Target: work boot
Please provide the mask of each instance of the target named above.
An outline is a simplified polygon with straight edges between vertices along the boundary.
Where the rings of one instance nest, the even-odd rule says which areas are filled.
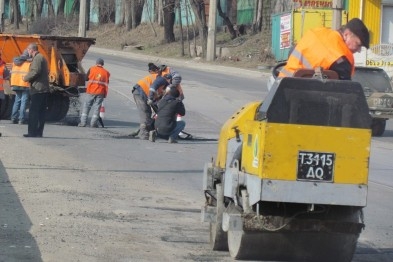
[[[144,124],[140,125],[139,138],[139,139],[144,140],[148,140],[149,138],[149,132],[146,128],[146,125],[142,125]]]
[[[135,137],[138,136],[140,130],[138,129],[136,130],[127,136]]]
[[[169,143],[178,143],[178,141],[172,137],[169,137],[168,142]]]
[[[157,132],[154,130],[150,131],[149,132],[149,139],[151,142],[155,142],[157,136]]]
[[[12,119],[11,122],[13,124],[17,124],[19,122],[15,119]]]

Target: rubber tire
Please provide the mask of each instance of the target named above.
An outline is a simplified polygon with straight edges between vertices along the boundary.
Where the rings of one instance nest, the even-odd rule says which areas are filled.
[[[62,94],[49,94],[48,96],[46,117],[46,121],[59,121],[63,119],[66,116],[69,109],[70,101],[69,97],[61,95]]]
[[[378,136],[376,137],[382,136],[385,130],[386,126],[386,120],[384,119],[373,118],[372,121],[372,127],[371,125],[372,132],[372,136]]]
[[[224,208],[224,198],[223,189],[221,184],[217,184],[216,187],[216,215],[217,221],[214,223],[210,223],[210,244],[213,250],[218,251],[228,251],[228,243],[227,232],[222,231],[222,220]]]

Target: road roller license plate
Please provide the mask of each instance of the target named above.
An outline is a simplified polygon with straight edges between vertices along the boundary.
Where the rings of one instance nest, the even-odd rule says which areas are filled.
[[[333,175],[335,158],[335,154],[331,153],[301,151],[298,152],[298,157],[297,180],[318,181],[324,181],[329,182],[333,181]]]

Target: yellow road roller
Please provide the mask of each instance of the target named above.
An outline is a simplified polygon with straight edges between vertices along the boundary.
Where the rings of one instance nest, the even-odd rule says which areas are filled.
[[[367,102],[360,83],[352,81],[337,80],[334,72],[319,69],[311,72],[300,72],[300,77],[289,77],[276,80],[263,102],[259,101],[251,102],[240,109],[223,125],[220,133],[217,156],[204,166],[203,185],[205,204],[202,208],[202,221],[210,223],[210,243],[213,250],[229,251],[231,257],[242,260],[293,261],[351,261],[356,248],[358,238],[365,226],[362,209],[366,206],[371,137],[371,119]]]

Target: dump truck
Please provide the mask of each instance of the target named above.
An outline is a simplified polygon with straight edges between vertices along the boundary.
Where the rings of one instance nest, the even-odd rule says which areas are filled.
[[[30,43],[37,43],[39,51],[47,60],[49,69],[50,93],[48,100],[48,105],[46,117],[47,121],[59,121],[65,117],[70,107],[70,99],[79,97],[79,95],[85,91],[85,71],[82,66],[81,62],[91,45],[95,44],[95,38],[55,36],[37,35],[24,35],[0,34],[0,50],[2,60],[7,63],[7,67],[11,69],[14,57],[20,56]],[[12,92],[8,91],[0,113],[2,119],[9,119],[13,101],[12,96]]]
[[[229,251],[230,256],[236,259],[274,261],[351,261],[357,245],[358,238],[365,226],[363,219],[363,209],[367,203],[369,161],[371,144],[371,118],[362,87],[357,81],[339,80],[336,72],[319,69],[315,70],[300,70],[292,77],[276,79],[264,101],[252,101],[241,108],[222,126],[216,155],[205,165],[203,175],[203,190],[205,202],[201,209],[202,221],[210,223],[210,245],[213,250]]]

